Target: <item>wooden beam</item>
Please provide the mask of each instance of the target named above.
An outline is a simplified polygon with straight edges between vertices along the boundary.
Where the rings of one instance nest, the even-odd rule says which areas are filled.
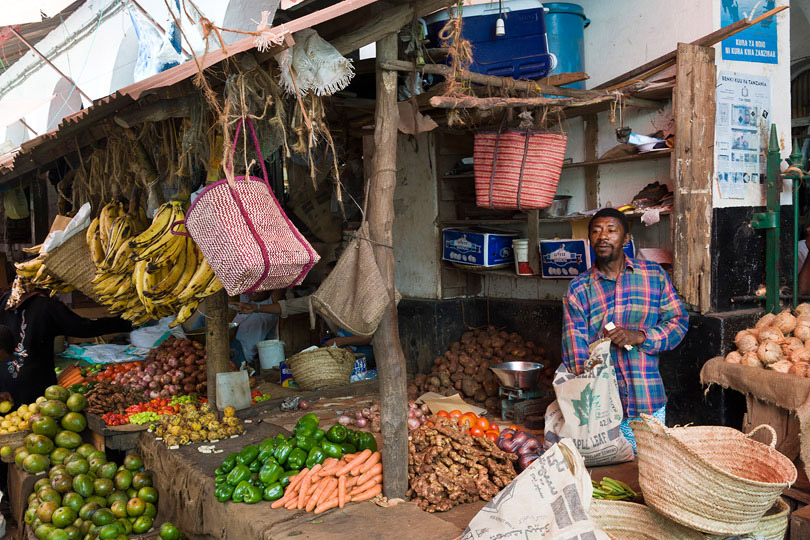
[[[598,114],[589,114],[584,117],[584,158],[586,162],[597,160],[598,126]],[[584,167],[585,179],[585,199],[586,209],[590,210],[598,208],[598,188],[599,168],[596,164]]]
[[[618,87],[621,83],[639,78],[645,78],[675,64],[677,49],[629,71],[597,86],[596,89],[606,89]],[[745,18],[717,30],[692,42],[692,45],[707,47],[711,46],[748,28],[788,8],[790,6],[780,6],[769,11],[749,22]]]
[[[590,78],[588,74],[584,72],[572,72],[568,73],[553,74],[537,80],[537,84],[541,86],[560,86],[588,80]]]
[[[541,275],[541,264],[539,248],[539,240],[540,236],[539,225],[539,210],[532,210],[527,213],[528,222],[527,223],[528,249],[528,263],[533,274]]]
[[[711,308],[711,236],[712,190],[714,172],[715,98],[716,71],[714,61],[715,49],[682,43],[678,45],[677,62],[677,82],[673,98],[673,113],[675,121],[675,146],[671,160],[674,180],[673,237],[673,284],[686,303],[698,307],[702,314]]]
[[[184,117],[189,117],[191,113],[191,99],[188,97],[182,97],[171,99],[158,101],[151,104],[126,110],[113,117],[116,124],[124,128],[130,128],[136,125],[146,122],[155,122],[164,120],[169,118]]]
[[[206,316],[206,357],[207,379],[207,397],[212,406],[216,408],[216,373],[223,373],[228,371],[228,365],[230,357],[229,336],[228,298],[225,290],[221,290],[206,298],[204,302],[204,309]]]
[[[480,110],[488,110],[496,108],[544,107],[573,107],[589,105],[615,100],[616,95],[604,95],[599,97],[586,99],[537,97],[529,98],[505,98],[501,97],[489,98],[436,96],[430,98],[430,105],[436,108],[449,109],[463,109],[474,108]],[[656,108],[662,106],[656,102]]]
[[[385,473],[383,481],[384,495],[389,498],[404,498],[408,487],[408,433],[407,418],[408,406],[406,386],[406,364],[400,341],[394,287],[394,256],[393,247],[394,193],[396,185],[396,165],[398,125],[397,86],[397,73],[380,68],[377,73],[374,145],[369,183],[369,226],[376,262],[386,282],[390,301],[373,339],[373,345],[380,381],[383,463]],[[398,51],[397,33],[391,33],[377,42],[377,59],[381,62],[396,58]]]
[[[378,11],[366,25],[356,31],[350,32],[332,40],[331,43],[343,56],[362,47],[376,42],[391,33],[396,32],[414,19],[428,14],[445,7],[449,4],[449,0],[418,0],[411,2],[400,2],[395,6]]]

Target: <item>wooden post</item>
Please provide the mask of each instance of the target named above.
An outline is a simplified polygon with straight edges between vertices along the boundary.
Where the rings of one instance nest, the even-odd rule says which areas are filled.
[[[375,257],[383,277],[386,281],[391,301],[373,339],[373,347],[379,375],[381,401],[382,459],[385,472],[383,484],[385,496],[389,498],[404,498],[407,488],[408,447],[406,373],[405,360],[400,341],[396,306],[394,300],[394,259],[392,229],[394,218],[393,200],[396,183],[396,165],[398,118],[397,99],[397,72],[384,70],[378,66],[377,73],[374,148],[371,167],[368,216]],[[391,33],[376,43],[377,63],[390,59],[396,59],[398,48],[396,33]]]
[[[598,131],[598,118],[597,114],[590,114],[584,116],[585,135],[584,139],[585,161],[595,161],[598,157],[597,153]],[[584,168],[585,177],[586,205],[586,209],[590,210],[598,208],[598,188],[599,168],[595,165],[591,165]]]
[[[224,289],[220,291],[206,298],[203,307],[203,311],[206,316],[206,352],[207,358],[206,362],[207,374],[207,397],[212,407],[216,407],[216,373],[227,372],[230,353],[228,329],[229,324],[228,309],[228,298]]]

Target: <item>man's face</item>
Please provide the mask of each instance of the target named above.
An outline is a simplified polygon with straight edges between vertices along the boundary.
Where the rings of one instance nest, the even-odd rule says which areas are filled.
[[[626,234],[619,219],[611,217],[601,217],[593,220],[589,229],[589,238],[590,244],[596,256],[597,263],[604,264],[617,260],[623,256],[623,246],[627,243],[628,239]]]

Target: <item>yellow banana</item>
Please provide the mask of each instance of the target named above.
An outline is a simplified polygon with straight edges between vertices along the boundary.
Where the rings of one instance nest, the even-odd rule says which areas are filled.
[[[31,277],[35,276],[40,269],[43,261],[42,257],[38,257],[24,262],[19,263],[15,263],[15,266],[17,273],[24,277]]]
[[[169,324],[170,327],[175,327],[181,324],[187,320],[196,310],[198,306],[198,301],[194,300],[187,304],[182,307],[178,313],[176,319]]]
[[[91,223],[86,231],[86,242],[88,246],[91,246],[91,242],[93,237],[99,229],[99,218],[97,217],[91,221]]]
[[[99,230],[96,230],[91,239],[89,246],[91,254],[91,257],[95,266],[99,268],[103,262],[105,255],[104,248],[101,239]]]
[[[213,272],[204,256],[196,270],[188,282],[185,289],[177,296],[178,303],[183,304],[190,300],[195,296],[206,288],[210,282],[213,276]]]
[[[223,288],[223,287],[219,279],[214,275],[210,281],[207,287],[200,293],[196,295],[196,298],[201,299],[205,298],[217,292]]]
[[[173,290],[184,273],[186,268],[187,257],[183,256],[178,258],[175,263],[166,274],[165,278],[148,291],[145,291],[145,295],[150,298],[156,303],[162,303],[162,300]]]
[[[175,209],[182,206],[180,202],[171,201],[161,206],[156,213],[151,224],[146,230],[131,241],[131,246],[135,249],[142,249],[152,244],[160,238],[175,221],[174,217]]]
[[[141,302],[144,303],[144,279],[146,267],[148,263],[145,261],[138,261],[135,265],[133,272],[132,278],[132,282],[135,286],[137,294]]]

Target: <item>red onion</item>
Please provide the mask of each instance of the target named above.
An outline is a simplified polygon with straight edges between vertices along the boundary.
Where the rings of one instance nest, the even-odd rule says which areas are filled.
[[[528,434],[524,432],[519,432],[512,437],[512,441],[517,445],[521,445],[527,440],[528,436]]]
[[[368,421],[365,417],[361,417],[357,419],[357,425],[359,428],[363,428],[367,426]]]
[[[149,395],[151,399],[154,399],[159,397],[159,393],[157,391],[153,390],[149,392]]]
[[[408,427],[409,431],[412,430],[417,429],[421,424],[418,419],[413,418],[409,418],[408,421]]]
[[[410,409],[408,412],[408,418],[411,419],[416,418],[414,409]]]
[[[361,412],[362,412],[362,416],[366,417],[366,418],[370,417],[371,413],[371,412],[369,408],[363,408]]]
[[[364,418],[364,416],[362,412],[361,411],[357,411],[355,414],[355,416],[357,419]]]
[[[377,404],[373,404],[370,409],[371,414],[372,413],[377,412],[380,410],[380,406]]]
[[[421,407],[423,414],[428,415],[430,412],[430,410],[427,404],[422,404]]]
[[[351,424],[351,420],[352,420],[349,416],[343,415],[336,419],[338,423],[345,426]],[[299,405],[300,407],[300,403],[299,401]]]
[[[149,383],[153,380],[151,375],[147,374],[148,375],[144,375],[141,380],[145,383]]]
[[[539,456],[534,453],[528,453],[521,456],[518,460],[518,465],[521,470],[525,469],[531,465]]]
[[[300,400],[298,404],[298,407],[303,410],[304,410],[308,409],[310,405],[308,401],[304,400]]]
[[[423,417],[423,413],[421,409],[417,408],[418,409],[412,409],[414,412],[414,416],[417,418],[421,418]]]

